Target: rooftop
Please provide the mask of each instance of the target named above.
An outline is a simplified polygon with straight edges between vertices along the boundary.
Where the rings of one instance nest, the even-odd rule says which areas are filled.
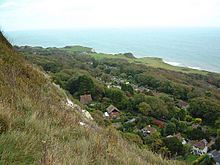
[[[115,106],[111,105],[106,109],[108,113],[110,113],[114,111],[114,110],[120,112]]]

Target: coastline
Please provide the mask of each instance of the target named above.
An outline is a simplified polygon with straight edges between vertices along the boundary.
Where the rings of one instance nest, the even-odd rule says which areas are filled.
[[[163,62],[170,65],[177,67],[183,67],[197,70],[210,72],[214,72],[216,71],[212,71],[204,69],[200,67],[194,66],[185,65],[178,62],[167,61],[167,60],[162,59]]]

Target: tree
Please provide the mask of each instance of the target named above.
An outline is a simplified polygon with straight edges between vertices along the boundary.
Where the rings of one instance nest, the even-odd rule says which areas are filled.
[[[128,93],[132,94],[134,93],[134,91],[131,85],[129,84],[122,84],[121,87],[122,90],[126,92],[130,92]]]
[[[187,126],[186,122],[182,121],[178,121],[177,125],[176,123],[176,128],[178,132],[186,132],[187,128]]]
[[[175,137],[170,137],[168,138],[164,138],[163,141],[165,145],[171,153],[171,155],[180,155],[185,154],[185,150],[183,144]]]
[[[197,127],[199,128],[193,128],[195,129],[188,128],[188,130],[186,132],[187,137],[192,140],[195,140],[208,139],[208,135],[202,131],[201,127]]]
[[[164,127],[162,131],[165,136],[172,135],[176,132],[176,124],[172,122],[168,122],[170,123],[167,123],[165,127]]]
[[[135,94],[133,98],[133,105],[137,107],[138,109],[138,105],[142,102],[145,102],[146,98],[147,97],[143,94],[142,93],[138,94]]]
[[[148,145],[152,151],[157,152],[159,152],[160,148],[164,146],[163,142],[161,138],[161,136],[159,132],[155,132],[151,134],[151,135],[144,138],[144,144]]]
[[[156,97],[152,96],[146,96],[145,98],[145,102],[149,104],[151,106],[152,112],[151,110],[151,115],[156,117],[163,118],[168,116],[168,110],[166,105],[164,101]]]
[[[188,99],[188,95],[189,89],[187,86],[179,85],[180,84],[175,84],[174,89],[175,89],[173,95],[176,96],[174,97],[178,99],[187,100]]]
[[[178,108],[176,108],[175,111],[175,116],[174,114],[175,118],[177,118],[179,120],[185,120],[186,118],[187,112],[185,110]]]
[[[80,76],[77,78],[74,77],[68,80],[66,87],[66,88],[72,95],[77,94],[75,95],[91,94],[93,95],[95,91],[95,87],[93,82],[91,78],[85,75],[81,76]]]
[[[143,102],[139,104],[139,110],[142,114],[147,115],[148,115],[151,110],[151,109],[150,105],[144,102]]]
[[[146,73],[141,73],[143,74],[139,74],[135,76],[135,78],[136,82],[140,84],[141,85],[145,86],[146,85],[155,89],[158,89],[156,88],[160,87],[160,81],[155,78],[152,76],[147,75]]]
[[[171,121],[173,123],[176,125],[176,131],[179,132],[185,132],[187,129],[187,125],[185,121],[181,121],[174,118],[172,118]]]
[[[172,83],[169,81],[164,81],[166,82],[162,82],[160,88],[159,89],[160,91],[168,94],[172,94],[173,95],[175,89],[173,87]]]
[[[48,62],[50,61],[46,62],[39,65],[43,65],[42,66],[45,71],[49,71],[55,73],[59,71],[61,67],[57,62]]]
[[[80,95],[85,94],[94,94],[95,88],[93,81],[91,78],[85,75],[81,76],[80,75],[78,79],[79,87],[79,93]]]
[[[128,100],[125,95],[123,91],[119,89],[115,88],[109,88],[111,89],[106,89],[106,95],[110,100],[111,98],[112,103],[118,107],[118,108],[122,108],[124,109],[128,103]]]
[[[74,78],[72,78],[67,81],[66,88],[73,96],[76,92],[78,92],[79,87],[78,78],[72,77]]]
[[[216,120],[220,118],[220,104],[213,100],[206,98],[195,98],[190,102],[190,106],[189,110],[193,117],[200,118],[204,121],[204,124],[213,125],[214,125]]]

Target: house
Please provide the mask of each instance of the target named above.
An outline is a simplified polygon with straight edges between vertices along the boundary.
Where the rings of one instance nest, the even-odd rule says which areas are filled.
[[[148,125],[141,130],[143,134],[143,136],[147,136],[157,131],[157,130],[150,125]]]
[[[202,139],[204,140],[196,141],[190,141],[189,143],[192,147],[192,153],[196,155],[203,155],[207,153],[208,151],[208,145],[207,147],[208,143],[206,139]]]
[[[186,110],[189,106],[190,105],[186,102],[182,100],[179,100],[178,105],[177,106],[182,109]]]
[[[80,101],[81,103],[86,105],[91,103],[92,102],[92,98],[90,94],[84,94],[86,95],[81,95],[80,97]]]
[[[216,164],[216,165],[220,165],[220,152],[216,150],[214,150],[210,152],[209,155],[210,156],[213,158]]]
[[[166,123],[162,121],[154,118],[152,122],[152,124],[153,124],[159,127],[160,128],[164,128],[165,124]]]
[[[108,113],[110,118],[117,118],[120,114],[120,112],[115,106],[111,105],[106,109]]]

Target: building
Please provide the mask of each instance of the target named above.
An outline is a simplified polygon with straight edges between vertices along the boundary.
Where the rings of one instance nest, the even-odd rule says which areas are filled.
[[[157,130],[150,125],[148,125],[141,130],[143,134],[143,136],[147,136],[157,131]]]
[[[115,106],[111,105],[106,109],[108,113],[110,118],[117,118],[120,114],[120,112]]]
[[[203,155],[207,153],[208,151],[208,145],[207,147],[208,143],[206,139],[202,139],[204,140],[196,141],[190,141],[189,143],[192,147],[192,153],[196,155]]]
[[[213,158],[216,164],[216,165],[220,165],[220,152],[216,150],[214,150],[210,152],[209,155],[210,156]]]
[[[164,128],[165,124],[166,123],[162,121],[154,118],[152,122],[152,124],[153,124],[159,127],[160,128]]]
[[[90,94],[84,94],[86,95],[81,95],[80,97],[80,101],[81,103],[86,105],[91,103],[92,102],[92,98]]]

